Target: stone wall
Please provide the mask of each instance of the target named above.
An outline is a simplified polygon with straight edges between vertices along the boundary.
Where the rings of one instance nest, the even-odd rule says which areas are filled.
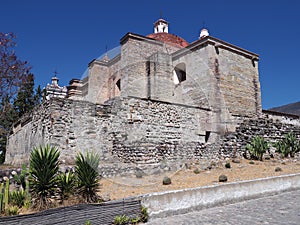
[[[6,163],[17,165],[28,162],[31,150],[38,145],[50,144],[58,147],[61,153],[61,160],[67,164],[72,164],[78,152],[94,151],[101,155],[102,175],[109,176],[113,174],[133,173],[140,169],[147,171],[147,165],[151,165],[155,168],[165,162],[174,162],[167,166],[176,169],[189,160],[215,160],[230,157],[241,156],[247,143],[256,135],[263,136],[269,141],[273,142],[280,139],[291,130],[300,138],[300,122],[296,119],[281,118],[268,115],[259,118],[245,119],[240,119],[240,124],[235,131],[225,136],[212,132],[210,128],[214,121],[209,120],[215,117],[213,111],[196,107],[136,98],[116,98],[101,105],[67,99],[52,99],[35,109],[30,116],[24,117],[19,123],[15,124],[13,133],[8,140],[6,159]]]
[[[61,152],[61,159],[68,163],[72,163],[78,151],[94,151],[100,154],[102,162],[109,163],[115,162],[156,163],[165,160],[170,160],[198,158],[206,154],[204,150],[206,142],[213,141],[217,134],[208,132],[213,111],[206,109],[177,104],[171,104],[163,102],[136,98],[116,98],[101,105],[97,105],[89,102],[66,99],[52,99],[34,110],[32,114],[22,119],[30,118],[27,123],[16,125],[13,133],[8,140],[6,162],[17,165],[29,159],[30,151],[37,145],[49,144],[58,147]]]
[[[300,136],[300,119],[292,119],[288,117],[282,116],[275,116],[264,114],[259,118],[246,119],[236,128],[236,132],[230,134],[220,139],[220,152],[223,157],[229,157],[242,156],[246,145],[251,142],[252,138],[255,136],[260,136],[265,138],[268,142],[273,143],[283,138],[286,133],[292,132],[296,135],[299,140]]]
[[[218,76],[219,86],[225,101],[226,107],[231,114],[237,115],[241,115],[254,116],[260,113],[262,109],[261,104],[260,84],[259,80],[258,71],[258,63],[247,57],[237,54],[226,49],[219,48],[218,53],[214,53],[214,55],[211,62],[214,66],[214,71]]]

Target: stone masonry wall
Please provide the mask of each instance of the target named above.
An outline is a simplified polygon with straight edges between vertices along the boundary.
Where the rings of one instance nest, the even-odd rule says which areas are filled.
[[[25,117],[15,125],[13,134],[9,137],[6,158],[6,163],[17,165],[28,161],[32,148],[40,144],[50,144],[58,147],[61,153],[61,160],[68,164],[73,163],[77,152],[93,151],[99,153],[101,157],[102,174],[108,176],[125,173],[131,173],[139,168],[146,171],[150,165],[159,169],[161,163],[172,162],[178,166],[190,160],[214,160],[228,157],[241,156],[247,143],[256,135],[264,136],[269,141],[273,142],[280,139],[291,130],[300,138],[300,124],[298,120],[290,121],[285,118],[279,119],[265,115],[260,118],[245,119],[236,129],[236,131],[218,139],[218,134],[211,133],[205,129],[209,118],[213,118],[213,111],[177,104],[171,104],[157,101],[134,98],[117,98],[99,106],[88,102],[63,99],[53,99],[36,108],[29,117]]]
[[[48,144],[58,147],[61,152],[61,159],[68,163],[72,163],[78,151],[94,151],[100,154],[102,162],[108,163],[117,162],[153,163],[165,160],[189,159],[202,157],[206,154],[204,151],[205,142],[210,139],[205,129],[212,112],[204,109],[182,105],[178,105],[155,101],[132,98],[117,98],[100,105],[98,105],[83,101],[64,99],[52,99],[33,111],[31,115],[31,121],[16,130],[9,138],[6,158],[6,162],[17,165],[22,163],[28,161],[30,152],[34,146]]]
[[[294,120],[292,121],[287,118],[283,117],[279,118],[275,118],[266,114],[259,118],[246,119],[236,128],[236,132],[230,134],[220,139],[220,154],[224,157],[229,157],[242,156],[246,145],[251,142],[252,138],[255,136],[261,136],[265,138],[269,142],[273,143],[283,138],[286,133],[292,132],[300,139],[300,120]]]

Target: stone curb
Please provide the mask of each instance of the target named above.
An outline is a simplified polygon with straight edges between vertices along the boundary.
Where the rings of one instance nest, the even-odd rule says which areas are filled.
[[[178,190],[154,193],[143,195],[138,197],[141,201],[143,206],[147,208],[150,220],[189,212],[219,205],[226,204],[261,197],[277,194],[286,191],[290,191],[300,189],[300,173],[296,174],[292,174],[273,177],[237,182],[228,183],[189,189]]]

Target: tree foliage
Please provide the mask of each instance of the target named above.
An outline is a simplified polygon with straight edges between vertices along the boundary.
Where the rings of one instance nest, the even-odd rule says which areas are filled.
[[[33,74],[29,74],[26,81],[24,83],[20,88],[14,101],[14,106],[17,112],[19,117],[20,117],[26,113],[31,112],[35,105],[34,82],[34,78]]]
[[[17,37],[12,33],[7,34],[0,32],[0,90],[0,99],[8,98],[10,102],[16,94],[21,86],[26,80],[29,73],[30,67],[26,61],[22,61],[17,57],[15,53],[14,48],[16,46],[16,42],[13,40]]]
[[[14,122],[15,122],[23,115],[31,111],[34,107],[40,103],[42,95],[42,91],[39,85],[37,89],[35,94],[34,91],[34,75],[29,73],[31,68],[26,61],[20,60],[17,56],[14,49],[16,47],[15,36],[13,33],[9,33],[5,34],[0,32],[0,105],[0,163],[2,163],[5,157],[7,137]]]
[[[4,98],[1,103],[0,106],[1,115],[0,118],[0,164],[4,162],[5,154],[6,150],[6,146],[7,136],[9,134],[12,124],[17,120],[18,116],[13,106],[14,105],[10,103],[8,98]]]

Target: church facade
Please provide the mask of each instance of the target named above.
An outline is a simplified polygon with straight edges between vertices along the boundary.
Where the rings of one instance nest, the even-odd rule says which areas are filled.
[[[176,35],[169,33],[169,25],[167,21],[160,19],[154,23],[154,33],[145,36],[128,32],[120,41],[120,52],[111,59],[107,54],[102,58],[94,60],[88,64],[88,73],[85,78],[71,80],[66,95],[57,96],[53,95],[42,105],[38,107],[29,115],[14,125],[13,131],[8,140],[6,159],[6,163],[19,164],[28,159],[30,150],[36,145],[49,143],[58,147],[64,160],[71,163],[77,151],[95,151],[99,153],[103,162],[108,163],[118,162],[147,164],[159,162],[163,160],[198,159],[217,156],[215,148],[207,147],[219,141],[222,136],[235,131],[240,122],[245,118],[257,118],[262,114],[261,95],[258,66],[259,56],[256,54],[211,36],[207,29],[202,29],[199,38],[191,43]]]

